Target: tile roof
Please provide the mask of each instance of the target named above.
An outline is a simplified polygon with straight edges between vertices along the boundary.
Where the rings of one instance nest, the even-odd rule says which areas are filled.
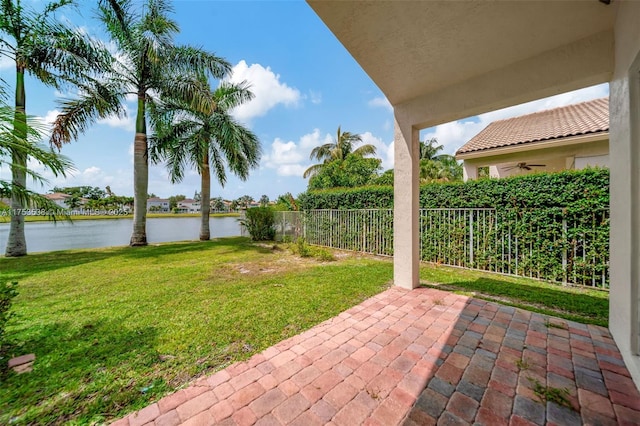
[[[609,131],[609,121],[608,98],[601,98],[576,104],[497,121],[490,124],[457,151],[456,155],[540,141],[565,138],[571,136],[576,136]]]
[[[66,199],[71,197],[71,195],[63,193],[61,193],[55,192],[57,193],[45,194],[43,195],[44,197],[50,200],[66,200]]]

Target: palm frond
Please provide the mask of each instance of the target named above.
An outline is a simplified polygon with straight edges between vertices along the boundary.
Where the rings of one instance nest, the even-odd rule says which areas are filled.
[[[120,81],[112,80],[105,83],[94,81],[92,85],[82,85],[82,94],[78,99],[60,101],[61,111],[54,123],[49,143],[59,148],[65,143],[75,139],[99,118],[106,118],[113,115],[121,117],[127,113],[123,106],[125,95]]]
[[[216,110],[217,102],[207,82],[203,82],[196,74],[173,78],[167,78],[166,73],[157,83],[161,92],[162,96],[173,100],[173,102],[181,102],[193,112],[199,112],[210,115]]]
[[[99,16],[111,38],[125,51],[124,46],[130,46],[134,38],[132,34],[132,28],[134,27],[135,17],[131,10],[132,6],[130,0],[100,0],[98,4]]]
[[[184,73],[185,72],[200,72],[208,74],[212,77],[217,79],[221,79],[231,72],[231,64],[225,59],[209,52],[203,49],[192,46],[177,46],[168,53],[167,61],[176,72]]]
[[[314,148],[313,148],[310,154],[310,159],[320,161],[329,161],[332,157],[333,150],[335,149],[335,143],[327,143]]]
[[[318,174],[322,169],[325,165],[326,164],[315,164],[306,169],[303,174],[303,178],[307,178],[312,177]]]
[[[225,162],[219,149],[215,145],[211,145],[209,151],[209,155],[210,163],[212,164],[216,179],[222,188],[225,186],[227,179],[226,177]]]
[[[97,41],[88,38],[77,30],[70,29],[58,23],[43,23],[41,28],[34,34],[23,48],[28,71],[35,75],[46,84],[57,87],[64,81],[74,83],[81,79],[87,74],[103,72],[111,68],[113,58],[104,45]]]
[[[363,157],[369,155],[376,155],[376,148],[375,146],[370,144],[366,144],[361,146],[354,150],[351,154],[361,156]]]
[[[214,92],[214,97],[217,102],[217,107],[224,111],[228,111],[242,104],[250,101],[254,98],[254,94],[250,90],[250,85],[246,80],[239,83],[233,83],[225,81],[220,84],[220,85]]]
[[[48,3],[45,7],[42,13],[43,18],[46,18],[51,14],[55,12],[59,9],[65,6],[74,4],[74,0],[59,0],[57,1]]]

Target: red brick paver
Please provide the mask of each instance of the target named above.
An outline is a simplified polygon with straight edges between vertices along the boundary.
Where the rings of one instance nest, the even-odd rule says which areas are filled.
[[[167,425],[279,425],[378,425],[483,424],[487,425],[640,424],[640,396],[609,333],[605,328],[577,323],[423,287],[412,291],[392,288],[292,338],[285,340],[244,362],[236,363],[114,423],[131,426],[144,424]],[[545,395],[561,395],[561,401],[545,401]]]

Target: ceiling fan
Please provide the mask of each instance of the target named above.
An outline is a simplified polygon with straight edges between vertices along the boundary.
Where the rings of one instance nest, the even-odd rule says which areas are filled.
[[[510,170],[518,168],[520,170],[532,170],[533,167],[544,167],[547,165],[543,164],[529,164],[525,162],[519,162],[514,165],[501,168],[506,171]]]

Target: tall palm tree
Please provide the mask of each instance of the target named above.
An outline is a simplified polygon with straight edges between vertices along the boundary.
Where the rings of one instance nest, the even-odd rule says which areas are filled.
[[[54,124],[52,143],[59,144],[75,139],[99,118],[124,114],[126,95],[137,96],[136,127],[134,141],[134,219],[130,246],[146,245],[146,208],[148,185],[148,156],[147,119],[150,106],[157,98],[170,97],[192,103],[194,107],[211,112],[216,106],[210,95],[209,87],[202,84],[202,74],[208,74],[216,78],[222,78],[232,67],[223,59],[201,49],[187,45],[179,46],[174,43],[174,36],[180,31],[177,23],[169,18],[172,8],[167,0],[147,0],[140,12],[134,7],[132,0],[99,0],[99,16],[116,49],[115,55],[116,61],[112,69],[93,84],[83,87],[82,95],[78,100],[63,102],[61,112]]]
[[[16,74],[14,131],[16,139],[27,140],[25,75],[29,74],[49,86],[58,87],[65,82],[75,82],[94,69],[99,69],[107,65],[106,51],[88,39],[79,31],[71,29],[53,19],[54,12],[72,3],[72,0],[61,0],[49,2],[40,12],[25,9],[19,0],[0,0],[0,55],[12,59],[15,63]],[[27,151],[11,148],[12,187],[16,190],[11,197],[11,208],[13,212],[26,208],[25,199],[16,192],[19,188],[26,189],[27,167]],[[24,229],[24,218],[20,215],[11,215],[10,228],[6,251],[6,256],[21,256],[27,253]]]
[[[322,169],[324,165],[332,161],[343,160],[350,154],[361,156],[372,155],[376,155],[376,150],[375,146],[368,144],[363,145],[354,150],[354,145],[362,141],[361,135],[341,131],[340,125],[337,130],[337,137],[333,142],[327,143],[314,148],[310,154],[310,159],[322,162],[311,166],[303,173],[303,178],[311,177],[315,175]]]
[[[210,239],[209,215],[210,209],[211,167],[221,187],[226,183],[226,168],[243,180],[247,180],[250,169],[258,166],[261,152],[260,144],[255,134],[233,119],[229,112],[233,108],[251,99],[253,95],[248,89],[245,83],[237,84],[224,83],[211,93],[217,107],[211,112],[197,108],[183,100],[167,99],[152,114],[155,133],[151,140],[151,154],[155,161],[165,160],[169,171],[170,178],[173,183],[182,181],[186,166],[195,167],[201,177],[201,225],[199,239],[205,241]]]

